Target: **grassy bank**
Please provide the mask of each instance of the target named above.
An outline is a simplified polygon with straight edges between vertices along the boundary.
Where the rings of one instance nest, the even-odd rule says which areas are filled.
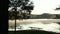
[[[21,30],[23,31],[17,31],[16,34],[58,34],[60,33],[55,33],[46,31],[34,30],[23,30],[25,31]],[[14,32],[12,31],[7,32],[10,34],[14,34]]]

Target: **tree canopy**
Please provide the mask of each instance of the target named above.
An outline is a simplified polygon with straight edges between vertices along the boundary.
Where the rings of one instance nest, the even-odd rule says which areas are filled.
[[[17,13],[17,15],[20,14],[21,17],[23,16],[24,19],[26,17],[31,14],[31,10],[33,10],[34,7],[33,2],[29,0],[9,0],[11,2],[9,3],[9,8],[14,7],[11,10],[8,10],[9,11],[9,14],[10,16],[15,16],[13,15],[15,13],[13,12],[15,10]],[[19,7],[19,11],[17,7]],[[12,17],[9,17],[12,18]],[[11,15],[11,14],[13,14]],[[21,15],[23,15],[21,16]],[[16,7],[16,8],[15,7]],[[16,9],[16,10],[15,10]],[[10,12],[11,11],[11,12]],[[18,11],[18,12],[17,11]],[[21,14],[20,14],[21,13]],[[29,16],[30,17],[30,16]]]

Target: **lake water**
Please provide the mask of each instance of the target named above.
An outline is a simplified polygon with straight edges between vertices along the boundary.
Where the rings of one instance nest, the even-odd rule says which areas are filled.
[[[60,20],[58,20],[54,19],[56,20],[49,19],[51,20],[45,19],[46,20],[42,19],[39,19],[35,20],[23,20],[23,23],[20,22],[20,24],[18,23],[16,28],[17,32],[19,30],[33,30],[31,29],[36,30],[40,30],[49,31],[53,32],[60,33],[60,25],[56,22],[59,22]],[[14,31],[14,27],[13,29],[9,29],[10,31]],[[17,22],[19,22],[18,19]]]

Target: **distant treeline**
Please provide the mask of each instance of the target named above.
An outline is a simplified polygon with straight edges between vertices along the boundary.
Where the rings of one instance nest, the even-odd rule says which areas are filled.
[[[43,13],[45,14],[37,15],[32,15],[32,13],[29,17],[28,15],[24,16],[24,17],[20,15],[21,16],[16,16],[17,19],[60,19],[60,14],[51,14]],[[13,15],[8,18],[10,19],[14,19],[15,18],[14,15],[13,13]],[[11,14],[10,13],[10,15],[11,15]],[[24,15],[24,14],[23,13],[23,15]]]
[[[42,14],[40,15],[31,15],[31,19],[60,19],[60,14]]]

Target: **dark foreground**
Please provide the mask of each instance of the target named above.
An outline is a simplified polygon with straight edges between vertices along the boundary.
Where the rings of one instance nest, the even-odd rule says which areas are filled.
[[[56,33],[54,32],[55,33],[51,32],[44,31],[38,30],[23,30],[21,31],[16,31],[16,34],[58,34],[60,33]],[[8,34],[15,34],[14,31],[9,31]]]

